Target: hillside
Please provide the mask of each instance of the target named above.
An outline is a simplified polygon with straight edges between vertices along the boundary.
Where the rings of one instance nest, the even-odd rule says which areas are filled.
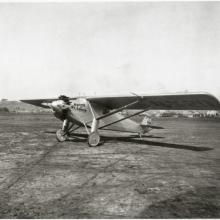
[[[3,100],[1,101],[0,102],[0,108],[6,108],[10,111],[8,112],[31,112],[35,113],[44,112],[51,112],[51,110],[50,109],[46,109],[38,107],[28,104],[18,101],[13,101]]]

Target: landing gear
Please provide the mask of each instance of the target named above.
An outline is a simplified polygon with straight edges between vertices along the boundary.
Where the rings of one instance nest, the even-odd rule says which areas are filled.
[[[59,142],[63,142],[67,140],[68,136],[68,131],[67,133],[69,125],[69,122],[66,118],[63,122],[62,129],[57,130],[56,135],[56,137]]]
[[[66,132],[65,133],[62,129],[58,129],[60,130],[57,130],[56,135],[56,137],[59,142],[63,142],[67,140],[68,136]]]
[[[63,122],[63,124],[62,129],[57,130],[56,135],[56,137],[59,142],[63,142],[67,140],[73,132],[81,127],[82,126],[77,126],[76,124],[76,128],[75,126],[74,128],[75,124],[70,122],[66,119]]]
[[[93,119],[91,127],[91,132],[88,137],[88,144],[90,147],[94,147],[98,146],[98,145],[100,142],[100,136],[98,132],[99,121],[96,119],[94,113],[93,114],[94,118]]]
[[[88,144],[90,147],[94,147],[98,146],[98,145],[100,142],[100,136],[97,131],[93,131],[95,132],[90,133],[88,137]]]

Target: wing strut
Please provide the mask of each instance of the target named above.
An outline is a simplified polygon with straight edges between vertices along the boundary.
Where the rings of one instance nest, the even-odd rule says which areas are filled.
[[[133,102],[121,107],[114,110],[101,116],[96,118],[96,117],[91,104],[92,103],[88,102],[93,116],[93,119],[94,123],[98,123],[95,121],[97,121],[101,119],[105,118],[109,116],[117,113],[123,110],[128,108],[133,105],[134,105],[139,102],[141,102],[139,101],[143,98],[139,97],[138,97],[139,99]],[[141,110],[141,112],[139,114],[143,112],[143,111],[147,111],[149,109],[144,109],[146,110]],[[87,122],[85,123],[87,124],[91,122],[91,121]],[[95,127],[97,127],[96,125]]]
[[[111,123],[101,127],[99,127],[99,120],[100,120],[109,116],[117,113],[123,110],[128,108],[133,105],[137,104],[143,98],[141,97],[137,97],[139,98],[135,101],[123,106],[112,111],[101,116],[96,118],[95,114],[92,107],[91,103],[89,101],[89,106],[91,110],[93,117],[92,123],[91,126],[91,131],[89,135],[88,142],[89,146],[97,146],[100,142],[100,137],[98,133],[98,129],[100,129],[116,123],[124,120],[139,114],[144,112],[148,110],[149,109],[146,109],[139,111],[132,115],[130,115],[126,117]],[[84,126],[87,128],[86,124],[90,122],[86,122]],[[87,132],[88,134],[88,131]]]
[[[130,107],[131,106],[139,102],[139,100],[135,100],[137,101],[130,103],[115,110],[101,116],[95,119],[99,120],[114,114],[123,110]]]
[[[144,112],[149,110],[150,109],[145,109],[140,111],[139,111],[133,114],[121,119],[114,122],[108,124],[101,127],[98,128],[101,129],[102,129],[106,127],[119,122],[132,117],[140,114]]]

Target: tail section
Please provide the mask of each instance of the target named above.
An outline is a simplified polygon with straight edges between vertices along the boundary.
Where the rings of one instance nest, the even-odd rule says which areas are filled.
[[[149,116],[145,116],[142,121],[140,125],[143,131],[143,134],[148,132],[153,129],[164,129],[163,127],[157,126],[153,126],[152,124],[152,120]]]
[[[152,129],[150,127],[152,123],[152,122],[151,118],[149,116],[145,116],[142,121],[140,125],[143,131],[143,134],[148,132]]]

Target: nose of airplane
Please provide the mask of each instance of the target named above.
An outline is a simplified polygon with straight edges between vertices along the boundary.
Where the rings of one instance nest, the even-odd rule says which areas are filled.
[[[58,101],[53,101],[51,104],[52,109],[55,111],[61,111],[65,108],[65,104],[64,101],[60,100],[56,100]]]
[[[65,103],[65,102],[61,100],[56,100],[58,101],[54,101],[51,103],[51,107],[54,112],[54,116],[58,118],[59,119],[64,120],[66,117],[66,111],[68,107]]]

